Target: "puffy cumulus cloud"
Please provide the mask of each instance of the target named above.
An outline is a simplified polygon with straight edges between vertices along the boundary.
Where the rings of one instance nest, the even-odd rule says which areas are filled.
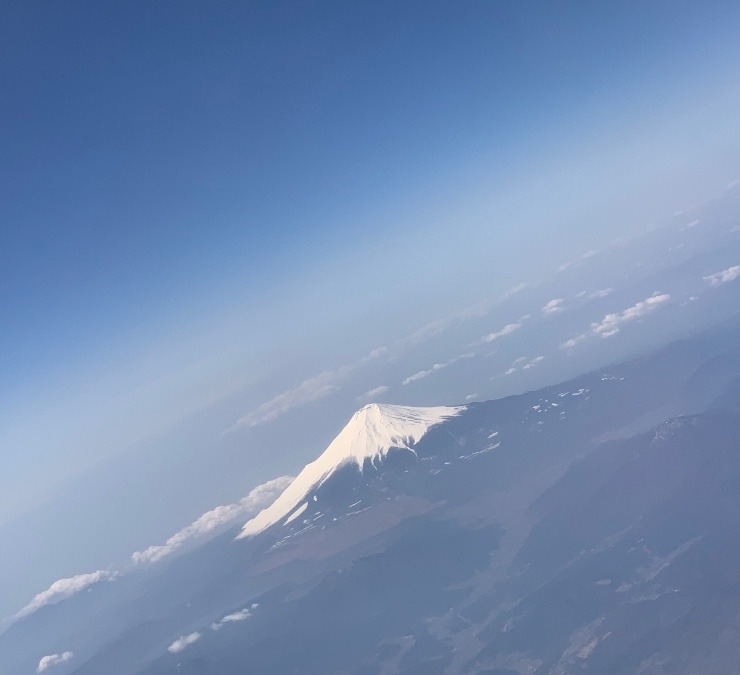
[[[402,382],[403,387],[407,385],[425,378],[435,372],[443,369],[463,359],[474,357],[474,352],[468,352],[451,358],[444,362],[436,363],[430,368],[426,370],[421,370],[406,378]]]
[[[562,298],[557,298],[551,300],[545,304],[542,308],[542,312],[548,315],[554,314],[562,311],[563,307],[564,299]]]
[[[259,603],[253,603],[250,608],[245,608],[237,612],[229,614],[225,616],[217,622],[211,623],[211,629],[214,631],[218,631],[225,625],[229,623],[241,622],[251,617],[254,610],[259,607]]]
[[[248,495],[237,502],[227,505],[219,506],[205,513],[169,538],[164,544],[151,546],[144,550],[133,553],[131,558],[134,564],[154,563],[169,555],[188,542],[227,525],[240,518],[252,516],[273,502],[290,484],[294,478],[290,476],[282,476],[259,485],[250,491]]]
[[[71,651],[66,651],[60,654],[56,653],[42,657],[39,662],[37,668],[37,673],[41,673],[45,671],[50,667],[68,662],[74,657],[74,653]]]
[[[719,272],[714,273],[702,278],[706,281],[713,287],[717,287],[734,280],[740,277],[740,265],[735,265]]]
[[[618,333],[623,324],[635,321],[656,311],[659,307],[669,301],[671,297],[669,294],[656,291],[649,297],[620,312],[607,314],[600,322],[592,323],[590,330],[577,335],[561,344],[560,349],[570,349],[591,336],[599,336],[603,338],[608,338]]]
[[[169,645],[167,649],[169,652],[174,654],[182,651],[190,645],[194,643],[201,638],[201,633],[195,631],[195,632],[182,636]]]
[[[15,614],[13,621],[25,618],[44,606],[54,604],[68,598],[98,582],[105,580],[113,581],[119,575],[115,572],[104,570],[98,570],[91,573],[86,573],[67,578],[60,579],[51,584],[49,588],[35,596],[32,601]]]
[[[390,387],[386,385],[381,385],[370,390],[358,396],[356,400],[359,402],[370,401],[374,400],[378,397],[386,393],[390,390]]]

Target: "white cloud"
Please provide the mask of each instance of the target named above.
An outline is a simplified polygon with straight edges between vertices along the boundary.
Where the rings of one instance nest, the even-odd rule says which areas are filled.
[[[561,298],[557,298],[551,300],[545,304],[542,308],[542,312],[546,314],[553,314],[562,311],[563,308],[562,305],[565,299]]]
[[[258,604],[253,604],[251,608],[245,608],[240,611],[225,616],[217,622],[211,623],[211,628],[214,632],[220,630],[225,624],[244,621],[252,616],[251,610],[259,606]]]
[[[708,276],[702,277],[705,281],[709,282],[712,287],[717,287],[734,280],[740,277],[740,265],[735,265],[719,272],[714,273]]]
[[[526,364],[522,366],[522,370],[527,370],[535,367],[545,360],[545,356],[537,356],[528,361]]]
[[[622,325],[639,319],[655,311],[662,305],[670,300],[670,295],[656,291],[649,297],[620,312],[607,314],[600,322],[592,323],[590,330],[575,336],[560,345],[560,349],[571,349],[591,335],[607,338],[612,336],[619,332]]]
[[[568,261],[568,262],[562,264],[558,267],[556,271],[557,273],[561,273],[563,272],[572,266],[572,262]]]
[[[441,363],[434,363],[431,368],[426,370],[421,370],[406,378],[402,381],[402,385],[405,386],[414,382],[425,378],[435,372],[443,369],[463,359],[474,357],[474,352],[467,352],[454,357],[453,357],[446,361]]]
[[[684,231],[692,229],[701,222],[698,219],[694,220],[679,228],[679,231]]]
[[[517,294],[528,287],[527,283],[522,282],[512,287],[503,293],[501,299],[502,301],[510,298]]]
[[[72,651],[66,651],[60,654],[56,653],[42,657],[39,662],[37,668],[37,673],[41,673],[45,671],[50,667],[68,662],[73,658],[74,654]]]
[[[622,324],[637,320],[654,311],[661,305],[670,300],[670,295],[656,292],[651,296],[620,312],[608,314],[604,317],[600,323],[596,323],[591,326],[593,334],[606,338],[618,333]]]
[[[201,638],[201,634],[197,631],[181,637],[176,640],[167,648],[170,653],[178,653]]]
[[[488,334],[482,337],[481,341],[485,343],[489,343],[512,333],[521,328],[523,324],[519,322],[507,324],[499,330]]]
[[[521,368],[521,370],[528,370],[535,367],[545,360],[545,356],[539,356],[532,358],[523,356],[516,359],[508,370],[504,372],[505,376],[511,375]]]
[[[414,382],[425,378],[433,372],[430,368],[429,370],[423,370],[409,376],[402,381],[402,385],[405,386]]]
[[[241,428],[252,428],[259,425],[274,421],[293,408],[322,399],[341,388],[339,384],[355,370],[355,366],[344,366],[334,370],[326,371],[304,381],[297,387],[280,394],[262,404],[239,419],[229,431]]]
[[[154,563],[169,555],[188,542],[227,525],[240,518],[252,516],[273,502],[290,484],[294,478],[290,476],[282,476],[259,485],[250,491],[248,495],[237,502],[231,504],[219,506],[207,512],[169,538],[164,544],[151,546],[144,550],[133,553],[131,559],[135,564]]]
[[[597,255],[598,251],[593,250],[589,250],[582,254],[582,259],[586,260],[591,258]]]
[[[467,395],[466,394],[465,399],[466,401],[470,401],[474,400],[478,398],[478,394],[476,393],[472,393]]]
[[[31,602],[14,615],[13,620],[17,620],[27,617],[45,605],[55,604],[103,580],[113,580],[117,577],[117,573],[104,570],[98,570],[94,572],[82,574],[67,578],[63,578],[56,581],[46,590],[36,595]]]
[[[585,340],[589,333],[582,333],[566,341],[560,345],[560,349],[571,349],[584,340]]]
[[[588,299],[604,298],[607,297],[613,293],[613,288],[607,288],[603,289],[597,290],[588,295]]]
[[[383,356],[393,357],[418,345],[442,333],[454,324],[487,314],[496,303],[487,300],[454,312],[446,317],[429,322],[411,334],[398,339],[388,346],[383,346],[375,349],[354,363],[321,373],[302,382],[296,387],[284,392],[261,404],[240,418],[225,433],[244,428],[250,429],[256,426],[272,422],[294,408],[320,400],[341,389],[345,382],[366,364]],[[497,302],[506,300],[527,287],[527,283],[520,283],[504,292]]]
[[[390,387],[386,385],[381,385],[370,390],[358,396],[356,400],[359,402],[366,401],[370,401],[375,399],[390,390]]]

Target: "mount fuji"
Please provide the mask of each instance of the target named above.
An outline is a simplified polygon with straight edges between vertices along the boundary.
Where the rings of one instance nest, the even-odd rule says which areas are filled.
[[[348,423],[320,457],[306,466],[292,483],[272,505],[247,522],[239,536],[241,538],[258,534],[287,517],[286,524],[293,521],[306,510],[311,492],[316,490],[342,467],[354,464],[361,473],[367,462],[373,468],[393,449],[403,449],[414,452],[414,446],[427,432],[430,428],[462,412],[465,407],[434,407],[426,408],[376,404],[372,403],[357,411]]]

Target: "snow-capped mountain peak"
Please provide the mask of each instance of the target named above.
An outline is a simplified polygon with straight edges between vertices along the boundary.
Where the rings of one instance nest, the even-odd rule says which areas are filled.
[[[413,447],[431,427],[461,412],[465,407],[414,407],[374,404],[365,406],[354,414],[347,424],[319,458],[308,464],[273,504],[246,523],[238,538],[243,538],[263,531],[295,511],[311,490],[321,485],[338,469],[346,464],[355,463],[361,472],[365,461],[369,459],[373,464],[378,460],[382,460],[391,448],[399,448],[413,451]]]

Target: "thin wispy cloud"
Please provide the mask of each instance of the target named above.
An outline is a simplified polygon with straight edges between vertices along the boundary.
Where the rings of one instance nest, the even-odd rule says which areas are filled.
[[[419,371],[407,377],[402,381],[402,385],[406,386],[414,382],[421,380],[425,378],[433,372],[433,367],[432,369],[424,370]],[[434,365],[440,365],[439,363]]]
[[[518,322],[507,324],[502,328],[481,337],[479,342],[485,343],[489,343],[511,334],[512,333],[520,329],[523,325],[522,321]]]
[[[657,291],[646,299],[638,302],[622,311],[608,314],[599,322],[592,323],[590,330],[575,336],[560,345],[561,349],[570,349],[591,336],[599,336],[603,338],[608,338],[618,333],[624,324],[636,321],[652,313],[671,299],[670,294]]]
[[[50,667],[66,663],[70,661],[74,657],[74,653],[71,651],[64,651],[66,652],[52,654],[42,657],[39,662],[36,671],[38,673],[44,672]]]
[[[43,606],[55,604],[70,597],[91,586],[104,580],[112,581],[117,578],[118,573],[105,570],[98,570],[91,573],[86,573],[67,578],[63,578],[56,581],[47,589],[36,595],[33,600],[16,613],[12,619],[19,620],[28,617]]]
[[[692,229],[701,222],[697,219],[690,222],[679,228],[679,231],[686,231]]]
[[[252,612],[259,607],[259,603],[253,603],[250,608],[245,608],[237,612],[229,614],[225,616],[217,622],[211,623],[211,629],[214,631],[218,631],[225,625],[231,623],[235,623],[244,621],[252,616]]]
[[[702,278],[706,281],[713,287],[717,287],[730,282],[740,277],[740,265],[735,265],[719,272],[714,273]]]
[[[522,282],[512,287],[503,293],[501,297],[501,301],[506,300],[512,297],[528,287],[528,283]]]
[[[604,289],[596,290],[588,295],[588,299],[594,299],[603,298],[607,297],[613,293],[614,288],[606,288]]]
[[[561,344],[560,347],[562,349],[571,349],[584,340],[585,340],[589,333],[582,333],[571,338]]]
[[[363,366],[383,356],[394,356],[414,348],[445,331],[452,325],[472,318],[486,315],[497,301],[484,301],[457,311],[445,317],[429,322],[412,333],[397,340],[390,345],[377,348],[353,364],[345,365],[335,369],[325,371],[300,383],[297,387],[286,391],[261,404],[240,418],[225,433],[246,429],[273,422],[294,408],[321,400],[341,389],[347,380],[358,372]],[[503,301],[518,293],[527,287],[527,283],[520,283],[504,292],[497,302]]]
[[[191,645],[201,638],[201,633],[195,631],[195,632],[182,636],[169,645],[167,649],[169,652],[174,654],[181,652],[190,645]]]
[[[320,400],[340,389],[342,382],[357,370],[357,366],[353,365],[326,371],[304,381],[295,388],[282,393],[267,401],[239,419],[229,431],[241,428],[251,428],[274,421],[289,411],[296,407]]]
[[[532,358],[525,356],[519,357],[515,360],[510,368],[503,373],[506,376],[512,375],[519,370],[529,370],[537,366],[545,360],[544,356],[540,355]]]
[[[466,401],[472,401],[478,398],[479,395],[476,393],[473,393],[466,395],[465,398]]]
[[[155,563],[171,554],[186,544],[218,529],[225,527],[239,519],[251,517],[270,504],[288,487],[293,480],[292,476],[282,476],[257,486],[246,496],[239,501],[228,505],[219,506],[207,512],[172,536],[163,545],[154,545],[132,554],[131,559],[134,564]]]
[[[390,390],[390,387],[386,385],[381,385],[370,390],[360,395],[355,399],[359,402],[371,401],[386,393]]]
[[[551,315],[562,311],[563,307],[564,299],[562,298],[557,298],[551,300],[545,304],[542,308],[542,312],[547,315]]]
[[[583,253],[581,257],[583,260],[587,260],[597,255],[598,251],[594,250],[589,250],[584,253]]]
[[[573,262],[569,261],[562,264],[558,267],[556,271],[557,273],[561,273],[565,271],[571,267]]]
[[[412,383],[423,379],[434,373],[443,369],[461,360],[474,357],[474,353],[468,352],[454,357],[444,362],[436,363],[429,369],[419,371],[409,376],[402,381],[402,385],[406,386]]]
[[[545,356],[537,356],[532,359],[522,366],[522,370],[528,370],[535,367],[541,363],[545,360]]]

